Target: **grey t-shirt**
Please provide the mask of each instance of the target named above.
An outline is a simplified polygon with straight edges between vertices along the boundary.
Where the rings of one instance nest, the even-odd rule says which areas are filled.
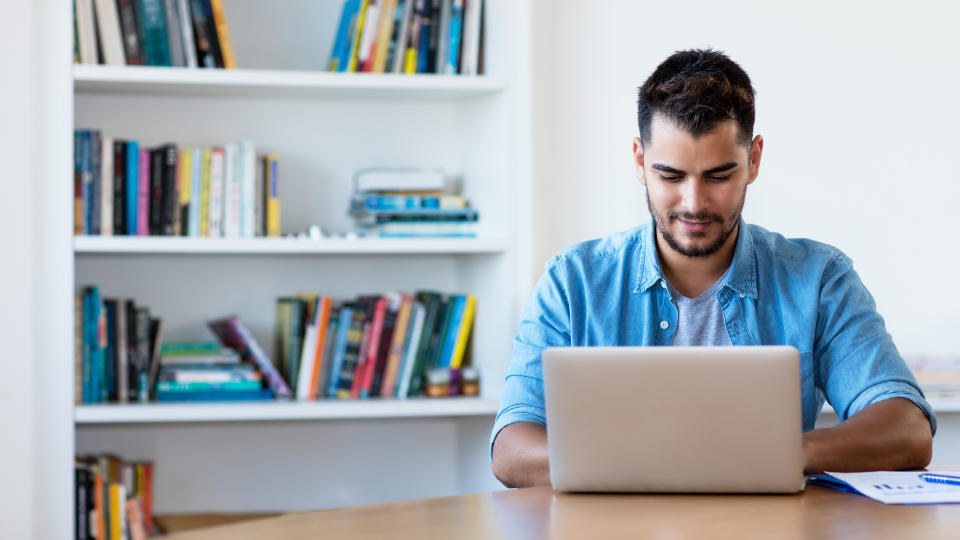
[[[695,298],[688,298],[679,293],[669,281],[664,279],[670,294],[678,310],[678,323],[672,342],[672,346],[732,346],[725,324],[721,307],[716,296],[726,282],[730,269],[707,290]]]

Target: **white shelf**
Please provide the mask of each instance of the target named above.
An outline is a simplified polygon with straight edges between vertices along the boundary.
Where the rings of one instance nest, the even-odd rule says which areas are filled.
[[[199,254],[203,255],[230,254],[314,254],[318,255],[363,254],[375,255],[388,254],[496,254],[506,251],[506,242],[496,239],[470,238],[361,238],[350,240],[341,238],[316,240],[289,238],[250,238],[242,239],[120,236],[79,236],[74,238],[74,252],[78,254]]]
[[[79,405],[75,407],[74,418],[76,424],[120,424],[277,421],[441,417],[492,416],[497,412],[498,404],[496,400],[477,398],[446,398],[442,399],[414,398],[402,400],[368,400],[282,401],[207,403],[172,403]]]
[[[122,93],[136,95],[174,95],[232,97],[279,97],[356,98],[360,97],[416,100],[459,99],[503,91],[504,85],[501,79],[488,76],[457,76],[428,74],[414,75],[357,73],[339,73],[283,70],[209,69],[164,67],[82,65],[74,65],[73,72],[75,93]]]

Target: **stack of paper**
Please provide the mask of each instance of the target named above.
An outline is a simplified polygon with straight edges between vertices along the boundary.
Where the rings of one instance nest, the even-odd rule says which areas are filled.
[[[920,475],[933,473],[960,477],[960,471],[881,471],[879,472],[851,473],[829,472],[825,474],[810,476],[808,480],[812,483],[846,491],[856,492],[886,504],[919,504],[960,503],[960,485],[953,485],[938,483],[931,483],[924,480]]]

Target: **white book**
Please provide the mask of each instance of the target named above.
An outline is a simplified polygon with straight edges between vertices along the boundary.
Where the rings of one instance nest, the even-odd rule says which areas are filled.
[[[396,168],[396,169],[382,168],[360,170],[355,174],[354,187],[356,192],[373,191],[416,191],[443,190],[445,186],[445,172],[441,169]]]
[[[194,68],[198,67],[197,56],[194,37],[191,14],[188,5],[188,0],[177,0],[177,7],[179,22],[181,29],[181,36],[183,43],[183,49],[186,67]]]
[[[185,66],[184,48],[184,43],[181,36],[182,28],[179,22],[179,11],[176,4],[178,0],[164,0],[165,19],[167,30],[168,48],[172,67],[181,67]]]
[[[114,173],[114,154],[113,150],[114,138],[103,136],[101,146],[101,215],[100,234],[103,236],[111,236],[113,232]]]
[[[410,326],[406,342],[406,351],[404,355],[401,373],[399,383],[397,386],[397,397],[402,398],[407,397],[413,373],[418,347],[422,334],[424,324],[425,312],[425,307],[419,302],[414,302],[411,313]]]
[[[212,149],[210,156],[210,181],[209,212],[208,217],[209,221],[208,234],[209,237],[223,237],[224,195],[224,151],[222,148]]]
[[[371,49],[377,34],[380,6],[375,0],[371,0],[367,8],[366,16],[363,25],[363,31],[357,56],[357,62],[356,71],[360,72],[362,68],[371,58]]]
[[[466,75],[475,75],[478,73],[480,38],[480,28],[482,16],[482,10],[483,0],[470,0],[466,6],[466,12],[464,17],[461,74]]]
[[[201,213],[200,209],[202,198],[202,173],[203,151],[200,147],[192,149],[190,180],[190,187],[191,193],[189,205],[188,230],[188,236],[196,238],[200,236],[200,217]]]
[[[238,238],[240,234],[240,226],[241,176],[239,156],[240,150],[240,144],[235,142],[228,144],[225,148],[225,180],[226,184],[225,191],[224,228],[224,236],[230,238]]]
[[[296,398],[299,400],[305,400],[309,398],[309,393],[312,380],[313,369],[315,357],[317,328],[315,324],[309,324],[304,335],[304,342],[301,348],[301,357],[299,365],[299,371],[297,379],[297,387],[295,391]]]
[[[247,238],[255,237],[256,231],[255,224],[256,196],[257,170],[256,149],[254,143],[249,141],[242,141],[241,145],[242,159],[242,178],[241,187],[242,191],[241,216],[242,227],[241,236]]]
[[[76,0],[75,7],[75,11],[77,30],[77,34],[80,62],[84,64],[97,64],[99,55],[97,39],[96,37],[95,20],[93,0]]]
[[[103,58],[106,65],[125,65],[125,57],[122,40],[122,36],[116,2],[112,0],[95,0],[97,29],[99,34],[99,44],[103,49]]]

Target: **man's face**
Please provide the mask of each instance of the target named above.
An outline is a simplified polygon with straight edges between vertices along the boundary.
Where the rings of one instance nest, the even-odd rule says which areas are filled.
[[[738,127],[734,119],[721,123],[711,131],[696,138],[664,116],[654,115],[651,124],[651,140],[644,149],[638,138],[633,141],[638,178],[646,187],[648,206],[660,236],[672,250],[686,257],[704,257],[714,254],[729,241],[737,229],[747,187],[757,176],[763,144],[762,136],[757,136],[748,147],[737,141]]]

